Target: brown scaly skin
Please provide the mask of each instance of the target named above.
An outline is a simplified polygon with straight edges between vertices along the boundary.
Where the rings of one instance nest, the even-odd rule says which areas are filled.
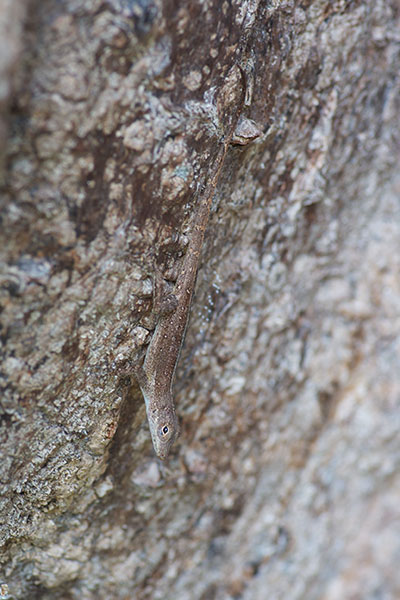
[[[183,265],[172,293],[176,300],[174,309],[166,313],[161,313],[142,366],[136,368],[136,375],[145,400],[147,416],[155,453],[162,459],[167,458],[172,445],[179,435],[179,426],[175,410],[172,392],[172,386],[188,320],[191,301],[195,283],[204,236],[208,221],[212,200],[228,148],[233,139],[245,98],[246,86],[244,72],[240,69],[243,89],[238,109],[230,132],[223,141],[206,187],[200,198],[194,218],[190,242],[183,261]]]

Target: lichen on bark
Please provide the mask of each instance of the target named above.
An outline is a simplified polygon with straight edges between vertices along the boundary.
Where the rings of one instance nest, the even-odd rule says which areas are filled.
[[[3,88],[0,104],[5,152],[0,237],[1,414],[0,597],[55,599],[263,599],[267,597],[320,599],[398,597],[400,589],[396,560],[400,542],[392,523],[399,518],[399,445],[398,441],[400,273],[399,256],[399,9],[395,0],[297,2],[293,0],[231,2],[163,0],[32,1],[0,4],[1,28],[7,32],[8,51],[0,54]],[[160,463],[152,452],[143,403],[132,372],[132,362],[149,341],[154,323],[152,312],[152,271],[156,264],[171,281],[180,267],[190,236],[191,215],[235,110],[237,65],[246,73],[248,87],[243,114],[261,133],[252,143],[230,147],[214,199],[190,322],[174,388],[182,433],[168,463]]]

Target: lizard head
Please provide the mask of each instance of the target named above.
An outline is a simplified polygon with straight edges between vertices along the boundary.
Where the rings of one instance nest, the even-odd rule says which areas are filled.
[[[148,418],[153,445],[155,452],[159,458],[163,460],[167,458],[172,445],[179,435],[179,426],[176,414],[172,404],[166,406],[148,411]]]

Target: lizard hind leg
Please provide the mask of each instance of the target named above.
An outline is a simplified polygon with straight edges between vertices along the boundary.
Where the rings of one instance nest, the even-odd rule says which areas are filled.
[[[175,294],[171,292],[168,284],[162,275],[159,269],[155,268],[153,279],[153,313],[160,317],[175,311],[178,304],[178,300]]]

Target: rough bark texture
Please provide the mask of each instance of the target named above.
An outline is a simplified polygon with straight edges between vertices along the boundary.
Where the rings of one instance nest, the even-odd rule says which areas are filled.
[[[400,8],[397,0],[231,0],[97,0],[31,1],[24,19],[26,3],[1,1],[1,27],[9,34],[8,52],[1,54],[3,122],[9,125],[1,215],[1,409],[0,598],[32,599],[291,599],[394,599],[400,597],[399,555],[400,237],[399,170]],[[197,200],[237,106],[237,64],[245,70],[249,87],[243,114],[257,122],[263,133],[254,143],[229,149],[213,205],[187,336],[174,386],[182,433],[169,461],[154,458],[142,400],[130,365],[151,336],[152,271],[156,265],[167,274],[180,269]]]

